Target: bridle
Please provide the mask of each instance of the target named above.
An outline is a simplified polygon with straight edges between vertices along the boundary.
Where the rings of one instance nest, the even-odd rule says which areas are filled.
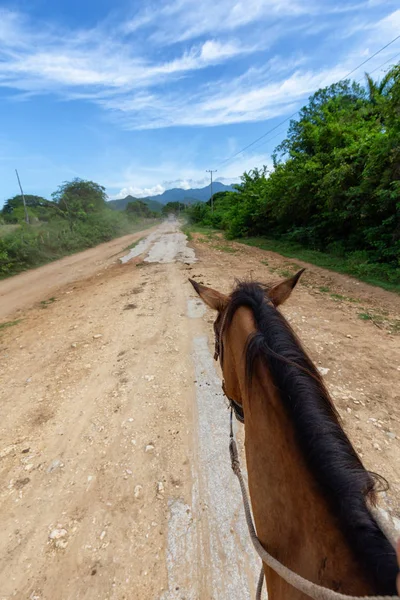
[[[218,358],[222,369],[223,359],[223,344],[222,340],[224,328],[226,323],[227,313],[227,309],[225,309],[222,318],[221,326],[219,330],[214,326],[215,341],[214,356],[214,360],[218,361]],[[237,402],[232,398],[228,396],[226,392],[224,378],[222,381],[222,390],[224,394],[228,400],[237,420],[244,425],[244,413],[242,405]]]

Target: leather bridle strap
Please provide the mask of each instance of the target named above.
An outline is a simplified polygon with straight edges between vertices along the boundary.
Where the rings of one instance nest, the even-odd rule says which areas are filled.
[[[225,324],[227,312],[226,310],[222,318],[221,327],[219,333],[215,332],[215,344],[214,361],[220,359],[220,364],[222,369],[223,350],[222,339],[223,331]],[[242,405],[237,402],[233,399],[228,396],[225,389],[225,383],[223,379],[222,384],[222,389],[224,394],[229,401],[231,409],[232,409],[237,419],[240,423],[244,424],[244,413]]]

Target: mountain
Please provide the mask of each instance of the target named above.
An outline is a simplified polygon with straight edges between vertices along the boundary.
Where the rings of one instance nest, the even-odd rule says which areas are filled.
[[[108,203],[111,208],[118,210],[124,210],[128,202],[133,202],[136,200],[140,200],[146,203],[152,211],[160,212],[163,205],[172,202],[178,201],[187,204],[193,204],[199,201],[205,202],[210,199],[210,185],[206,186],[207,187],[196,189],[189,189],[175,188],[164,191],[162,194],[157,195],[146,198],[136,198],[130,195],[129,195],[122,199],[108,201]],[[213,193],[228,191],[235,191],[231,185],[225,185],[217,181],[213,183]]]
[[[165,204],[176,201],[185,202],[186,198],[191,204],[195,201],[201,201],[205,202],[209,200],[211,194],[210,189],[210,185],[199,189],[187,189],[175,188],[164,191],[162,194],[155,196],[151,196],[151,198]],[[234,191],[234,188],[230,185],[225,185],[217,181],[213,183],[213,193],[225,191]]]
[[[134,202],[139,200],[147,205],[152,211],[157,212],[161,212],[162,204],[159,202],[150,198],[137,198],[129,195],[124,198],[115,200],[108,201],[109,207],[116,210],[124,210],[129,202]]]

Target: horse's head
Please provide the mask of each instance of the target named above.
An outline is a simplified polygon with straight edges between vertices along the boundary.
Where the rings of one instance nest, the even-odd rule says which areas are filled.
[[[227,327],[226,326],[226,318],[229,312],[229,307],[231,300],[231,296],[222,293],[216,290],[205,286],[191,279],[189,279],[195,290],[205,304],[217,312],[217,316],[214,322],[215,346],[215,353],[214,358],[220,360],[224,381],[224,391],[226,395],[230,400],[239,405],[239,414],[242,403],[241,389],[239,383],[235,367],[230,344],[226,342]],[[301,269],[297,274],[292,277],[281,282],[274,286],[265,288],[266,297],[276,308],[288,299],[291,293],[305,269]],[[238,412],[235,408],[237,417]]]

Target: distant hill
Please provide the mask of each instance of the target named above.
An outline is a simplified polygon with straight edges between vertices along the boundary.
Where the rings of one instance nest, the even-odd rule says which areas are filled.
[[[206,186],[207,187],[196,189],[189,189],[175,188],[167,190],[161,194],[144,198],[136,198],[130,195],[122,199],[114,200],[109,201],[110,207],[119,210],[124,210],[127,204],[136,200],[140,200],[146,203],[150,209],[157,212],[161,211],[162,206],[170,202],[178,201],[187,204],[192,204],[200,201],[205,202],[210,199],[210,185]],[[228,191],[235,191],[231,185],[225,185],[217,181],[213,183],[213,193]]]
[[[210,198],[210,185],[207,186],[199,189],[187,189],[175,188],[167,190],[161,194],[150,198],[154,199],[163,204],[176,201],[184,202],[186,198],[189,203],[200,201],[207,202]],[[230,185],[225,185],[217,181],[213,183],[213,193],[225,191],[234,191],[234,188]]]
[[[161,212],[162,204],[159,202],[150,198],[137,198],[129,195],[124,198],[115,200],[108,201],[108,205],[113,209],[118,210],[124,210],[129,202],[134,202],[139,200],[145,203],[152,211],[157,212]]]

